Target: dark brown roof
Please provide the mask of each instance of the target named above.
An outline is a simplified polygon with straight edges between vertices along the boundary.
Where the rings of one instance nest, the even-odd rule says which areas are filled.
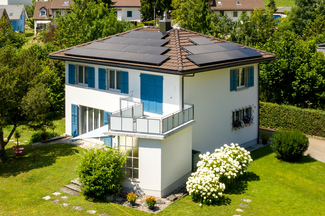
[[[35,20],[44,20],[50,18],[48,17],[52,15],[52,12],[51,7],[52,1],[37,1],[35,5],[35,8],[33,18]],[[41,8],[45,8],[46,10],[46,16],[40,16],[40,10]]]
[[[52,11],[54,9],[69,9],[69,5],[73,4],[74,2],[70,0],[52,0],[52,4],[51,7]],[[64,4],[66,2],[69,4]]]
[[[113,2],[115,2],[114,6],[117,7],[141,7],[141,5],[140,0],[113,0]]]
[[[256,8],[266,9],[265,8],[263,1],[264,0],[209,0],[210,5],[211,3],[211,8],[212,10],[221,11],[252,11]]]
[[[231,67],[237,65],[241,65],[255,63],[266,61],[274,60],[276,56],[271,53],[254,49],[263,55],[261,57],[237,60],[225,62],[219,62],[203,66],[198,66],[185,57],[190,54],[181,48],[185,46],[195,45],[187,39],[190,37],[194,37],[203,36],[216,43],[224,43],[226,41],[184,29],[171,29],[166,39],[170,41],[164,46],[171,48],[163,55],[169,56],[169,59],[160,65],[154,65],[130,62],[124,62],[116,60],[112,60],[98,59],[87,57],[68,56],[64,53],[75,47],[73,47],[58,51],[50,54],[50,58],[55,59],[74,61],[91,63],[103,65],[116,66],[127,68],[144,69],[151,71],[163,72],[175,74],[183,74],[222,68]],[[122,36],[132,31],[152,31],[159,32],[159,27],[142,27],[118,34],[112,36]],[[77,47],[83,47],[90,44],[95,41],[94,41],[75,46]],[[112,37],[111,36],[97,40],[96,42],[102,42]],[[245,46],[236,44],[243,48],[249,48]]]

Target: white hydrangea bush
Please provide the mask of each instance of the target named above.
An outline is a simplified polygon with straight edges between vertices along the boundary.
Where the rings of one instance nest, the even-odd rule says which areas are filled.
[[[229,147],[226,143],[221,149],[216,149],[214,153],[211,154],[208,152],[205,154],[199,156],[201,160],[197,163],[197,171],[190,176],[186,184],[187,190],[194,200],[199,201],[203,203],[209,204],[223,196],[223,192],[227,186],[239,176],[244,174],[252,161],[252,159],[249,152],[242,148],[237,144],[232,143]]]

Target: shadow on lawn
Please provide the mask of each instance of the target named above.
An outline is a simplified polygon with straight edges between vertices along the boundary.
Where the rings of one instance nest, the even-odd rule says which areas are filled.
[[[54,145],[42,146],[38,146],[24,145],[25,150],[24,151],[24,156],[17,158],[13,158],[13,149],[6,149],[6,151],[8,158],[7,162],[0,162],[0,177],[7,178],[11,176],[16,176],[21,173],[31,171],[29,170],[50,166],[55,163],[58,157],[73,155],[79,153],[75,146],[68,144],[52,144]],[[34,162],[34,157],[33,153],[37,152],[36,153]]]
[[[260,179],[260,177],[254,173],[252,172],[247,172],[242,176],[241,176],[233,183],[229,186],[227,186],[224,192],[226,194],[242,194],[246,191],[248,186],[248,182],[257,181],[261,180]]]

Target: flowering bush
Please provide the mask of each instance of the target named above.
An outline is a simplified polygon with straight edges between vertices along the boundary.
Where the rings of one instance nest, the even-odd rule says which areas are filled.
[[[145,199],[146,206],[147,204],[149,207],[153,207],[156,203],[156,199],[152,196],[148,197]]]
[[[130,203],[131,202],[135,202],[137,197],[135,193],[130,192],[129,194],[128,192],[127,199]]]
[[[209,204],[223,196],[223,192],[227,186],[228,186],[239,176],[245,173],[250,164],[252,160],[249,152],[233,143],[229,146],[225,144],[225,145],[219,149],[216,149],[215,152],[211,154],[208,152],[205,154],[199,156],[201,160],[198,162],[197,167],[198,167],[197,171],[190,176],[187,182],[187,190],[194,200]]]

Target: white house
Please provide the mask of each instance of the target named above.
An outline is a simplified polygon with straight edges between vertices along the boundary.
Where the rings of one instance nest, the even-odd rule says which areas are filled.
[[[0,0],[0,5],[32,5],[32,0]]]
[[[222,15],[226,15],[234,21],[234,22],[238,20],[241,14],[245,12],[246,14],[250,16],[252,11],[254,11],[254,9],[259,9],[257,8],[265,9],[264,5],[263,0],[208,0],[209,4],[211,5],[211,9],[215,11],[215,13],[221,13]]]
[[[129,21],[134,24],[136,25],[141,22],[141,15],[140,11],[141,5],[140,0],[116,0],[112,1],[115,2],[114,7],[115,10],[117,14],[117,20],[121,21],[122,19]]]
[[[50,54],[50,58],[64,60],[66,67],[66,104],[65,108],[66,118],[66,133],[74,136],[78,139],[87,138],[101,139],[109,147],[118,147],[128,155],[125,171],[128,179],[123,183],[127,191],[132,190],[155,196],[165,196],[187,180],[192,168],[192,149],[203,152],[212,151],[226,143],[239,143],[242,147],[257,144],[258,134],[258,89],[259,63],[275,59],[275,55],[218,39],[184,29],[175,28],[162,33],[158,27],[143,27],[55,52]],[[169,21],[160,21],[160,24],[170,26]]]

